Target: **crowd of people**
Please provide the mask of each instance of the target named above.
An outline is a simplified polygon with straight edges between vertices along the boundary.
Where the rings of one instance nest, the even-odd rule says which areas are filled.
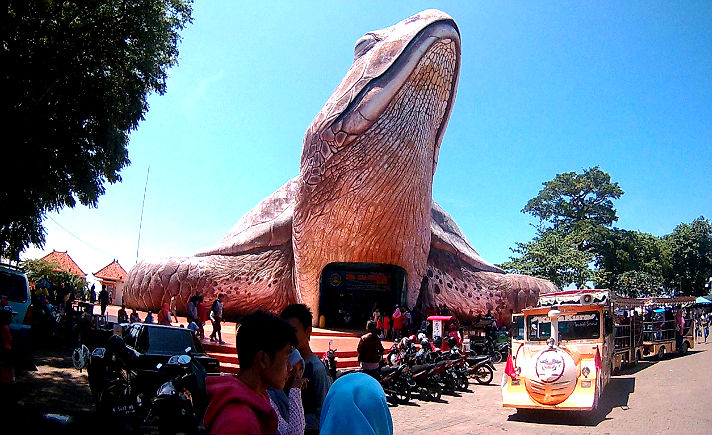
[[[241,371],[235,376],[210,377],[205,380],[210,401],[205,413],[204,424],[210,434],[341,434],[348,428],[348,433],[378,434],[393,434],[393,425],[383,389],[375,379],[363,373],[355,373],[340,377],[334,382],[319,358],[311,349],[309,342],[312,331],[313,314],[304,304],[293,304],[285,308],[279,317],[259,310],[245,317],[237,330],[236,347]],[[375,331],[375,322],[369,320],[372,332]]]

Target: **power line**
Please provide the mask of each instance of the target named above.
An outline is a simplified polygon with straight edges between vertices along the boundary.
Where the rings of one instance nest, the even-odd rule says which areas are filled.
[[[107,253],[107,252],[95,247],[82,239],[66,228],[50,216],[46,216],[62,229],[69,234],[87,246],[96,251],[108,256],[112,258],[117,258],[117,257],[111,254]]]

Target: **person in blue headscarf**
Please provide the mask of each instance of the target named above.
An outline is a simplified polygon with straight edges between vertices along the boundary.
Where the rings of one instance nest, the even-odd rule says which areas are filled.
[[[393,435],[393,425],[385,394],[379,382],[372,377],[363,373],[352,373],[338,378],[331,387],[323,403],[320,422],[320,435],[339,435],[347,432],[354,435]]]

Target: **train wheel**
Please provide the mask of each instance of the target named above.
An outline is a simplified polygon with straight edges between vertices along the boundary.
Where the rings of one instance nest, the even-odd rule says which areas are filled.
[[[680,353],[681,355],[685,355],[688,353],[689,347],[689,343],[686,341],[684,341],[682,345]]]
[[[665,347],[663,346],[662,345],[659,349],[657,356],[658,361],[659,360],[663,360],[665,356]]]

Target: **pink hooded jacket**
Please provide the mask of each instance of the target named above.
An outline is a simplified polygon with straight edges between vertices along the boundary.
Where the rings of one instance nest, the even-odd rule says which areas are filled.
[[[267,395],[262,396],[258,394],[234,376],[208,376],[206,380],[207,393],[210,401],[205,413],[204,422],[206,428],[212,435],[227,434],[247,434],[251,435],[264,434],[276,434],[278,420]]]

